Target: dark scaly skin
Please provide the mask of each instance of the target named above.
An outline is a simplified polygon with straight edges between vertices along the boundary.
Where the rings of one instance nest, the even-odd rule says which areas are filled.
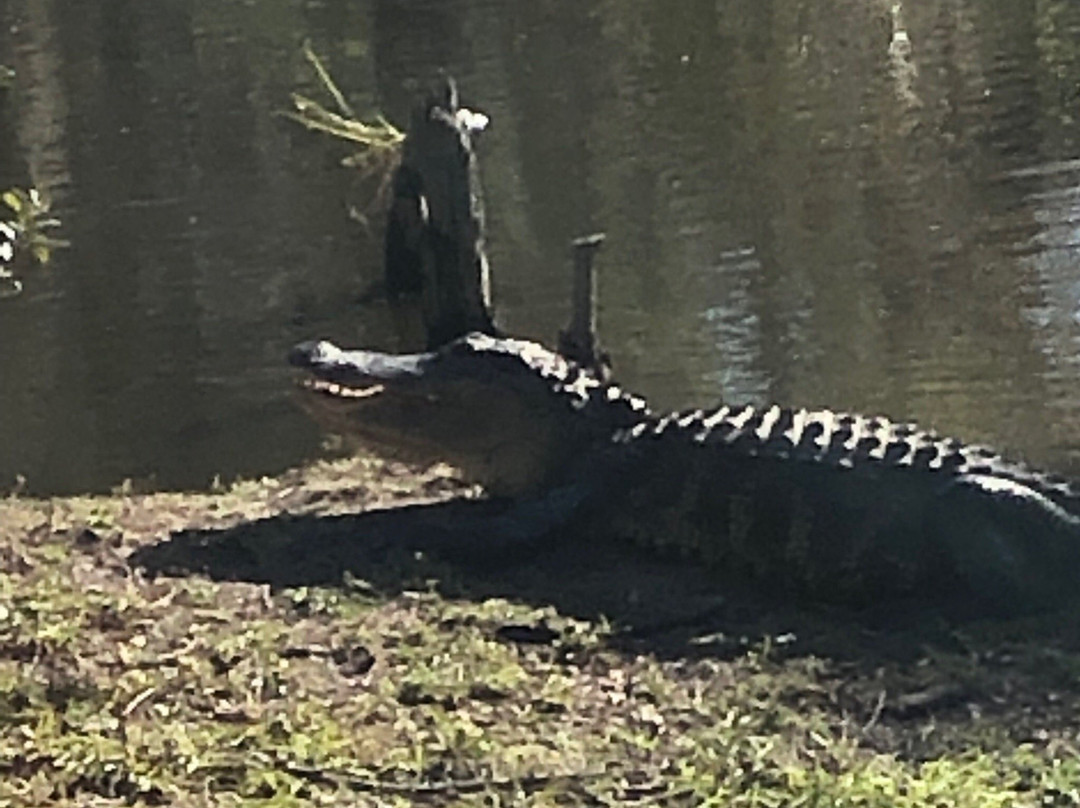
[[[472,334],[429,354],[398,356],[368,352],[343,352],[328,343],[306,343],[294,349],[291,362],[311,372],[309,409],[332,428],[386,452],[422,462],[448,461],[495,494],[519,498],[531,514],[543,509],[548,491],[580,534],[610,529],[646,545],[702,560],[726,574],[794,594],[858,604],[893,596],[956,595],[1005,611],[1056,603],[1071,595],[1080,562],[1080,497],[1068,482],[1007,461],[993,451],[885,419],[832,412],[738,406],[661,415],[651,412],[644,401],[535,343]]]
[[[630,473],[622,507],[613,509],[646,542],[668,545],[726,570],[821,600],[865,602],[884,596],[953,593],[1011,610],[1023,604],[1051,603],[1069,595],[1080,560],[1076,491],[1066,482],[1008,462],[990,450],[885,419],[821,411],[726,406],[709,412],[694,411],[653,418],[618,437],[650,472],[647,480]]]

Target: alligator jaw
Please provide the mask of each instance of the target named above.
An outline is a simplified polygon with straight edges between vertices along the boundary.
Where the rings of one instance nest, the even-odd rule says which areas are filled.
[[[380,426],[386,425],[387,438],[402,430],[416,395],[423,396],[424,365],[432,356],[423,354],[397,355],[361,350],[344,350],[327,341],[312,341],[299,344],[291,350],[288,357],[290,364],[306,372],[304,378],[297,380],[302,393],[301,404],[316,420],[336,433],[356,437],[384,448]]]
[[[310,388],[318,392],[351,397],[362,396],[385,384],[404,382],[422,377],[425,365],[431,362],[434,354],[407,354],[397,355],[365,350],[344,350],[325,340],[301,343],[290,350],[289,363],[310,373]]]
[[[344,350],[327,341],[304,342],[289,352],[289,363],[307,373],[300,405],[327,429],[381,455],[418,464],[447,463],[459,469],[468,480],[482,484],[493,494],[515,494],[542,489],[552,477],[564,473],[565,464],[593,438],[606,439],[615,426],[580,417],[575,409],[580,385],[565,388],[581,374],[532,344],[471,335],[432,352],[400,355],[362,350]]]

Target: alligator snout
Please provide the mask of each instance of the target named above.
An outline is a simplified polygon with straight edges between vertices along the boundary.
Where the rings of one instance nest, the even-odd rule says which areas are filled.
[[[300,343],[291,349],[288,355],[288,360],[291,365],[309,369],[318,366],[327,364],[331,362],[342,353],[341,349],[329,341],[323,340],[313,340]]]

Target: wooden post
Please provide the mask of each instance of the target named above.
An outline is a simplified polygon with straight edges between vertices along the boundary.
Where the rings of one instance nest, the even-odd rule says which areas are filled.
[[[573,257],[572,308],[569,326],[559,334],[558,351],[566,357],[592,370],[602,378],[607,379],[610,374],[610,358],[600,348],[596,330],[596,303],[594,257],[605,239],[605,234],[597,233],[576,239],[572,243]]]

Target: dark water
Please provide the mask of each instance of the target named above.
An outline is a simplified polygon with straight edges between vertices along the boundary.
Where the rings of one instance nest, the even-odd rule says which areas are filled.
[[[27,271],[23,295],[0,302],[0,489],[22,474],[37,493],[108,489],[126,478],[163,487],[202,487],[214,476],[271,474],[318,453],[320,436],[290,402],[290,374],[281,359],[292,341],[319,335],[355,344],[393,341],[386,308],[357,301],[380,272],[380,236],[348,219],[346,209],[366,204],[364,185],[336,163],[349,150],[274,116],[294,89],[319,92],[299,50],[309,37],[357,106],[403,121],[417,89],[443,65],[460,79],[465,100],[489,113],[496,123],[481,146],[498,310],[509,331],[549,341],[566,319],[569,239],[602,227],[601,332],[622,380],[667,407],[746,399],[883,412],[1003,447],[1013,455],[1080,474],[1080,4],[1072,0],[819,0],[636,2],[632,0],[454,1],[138,0],[8,0],[0,6],[0,62],[17,70],[16,86],[0,93],[0,187],[33,182],[50,190],[71,246],[45,271]]]

